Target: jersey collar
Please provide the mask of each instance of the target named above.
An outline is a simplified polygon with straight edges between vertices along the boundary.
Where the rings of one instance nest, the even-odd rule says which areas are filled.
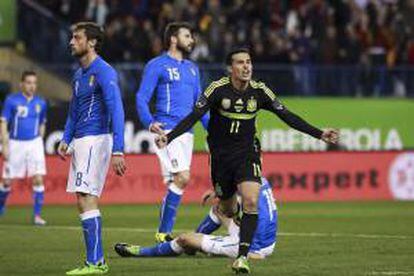
[[[169,51],[165,51],[164,54],[168,59],[172,60],[177,63],[180,64],[186,63],[188,61],[184,58],[181,60],[179,60],[171,56],[168,52]]]
[[[27,102],[30,102],[34,100],[35,96],[34,94],[30,99],[26,97],[22,91],[19,91],[18,93],[22,99],[23,99]]]
[[[101,59],[101,58],[98,54],[97,56],[91,63],[88,67],[84,68],[80,67],[82,68],[82,73],[85,73],[89,71],[90,69],[95,67]]]
[[[245,90],[239,90],[233,85],[232,80],[230,75],[229,77],[229,82],[233,90],[234,91],[240,94],[245,94],[247,90],[248,91],[251,87],[251,85],[250,80],[247,87]]]

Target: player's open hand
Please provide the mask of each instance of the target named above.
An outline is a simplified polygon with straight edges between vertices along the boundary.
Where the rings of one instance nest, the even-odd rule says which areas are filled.
[[[321,138],[324,142],[333,144],[337,144],[339,139],[339,130],[335,129],[329,128],[323,131],[322,136]]]
[[[66,160],[66,156],[68,153],[68,145],[63,141],[62,140],[59,144],[57,151],[57,152],[59,156],[62,160]]]
[[[159,135],[163,135],[165,134],[163,128],[164,124],[159,122],[155,122],[150,125],[149,130],[150,132],[155,133]]]
[[[113,169],[118,176],[123,176],[125,173],[126,169],[125,160],[123,155],[113,155],[112,158],[112,165]]]
[[[166,135],[162,134],[163,135],[159,135],[155,138],[155,142],[157,146],[157,147],[161,149],[166,147],[168,143],[168,139]]]

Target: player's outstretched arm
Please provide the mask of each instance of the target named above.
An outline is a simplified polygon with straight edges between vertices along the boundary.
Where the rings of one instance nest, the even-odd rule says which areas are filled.
[[[339,131],[332,129],[328,129],[324,131],[310,124],[299,116],[292,112],[287,109],[277,98],[275,93],[262,82],[254,83],[255,86],[262,89],[263,93],[263,108],[275,114],[283,121],[288,125],[293,128],[299,131],[307,134],[317,139],[321,139],[328,143],[337,143],[339,138]]]
[[[184,133],[194,125],[210,108],[208,100],[203,94],[195,105],[194,110],[186,117],[170,132],[166,135],[160,135],[156,141],[157,145],[162,145],[163,143],[168,144],[177,137]],[[158,144],[157,142],[158,139]]]
[[[194,99],[196,99],[194,103],[194,105],[200,100],[203,94],[201,83],[200,74],[198,66],[196,66],[196,73],[197,81],[193,91],[194,91]],[[201,122],[204,129],[207,130],[210,118],[210,116],[208,112],[206,112],[201,118]]]
[[[337,143],[339,138],[339,132],[334,129],[327,129],[324,131],[310,124],[299,116],[294,113],[290,111],[277,100],[275,100],[272,105],[271,111],[277,115],[284,122],[291,127],[299,131],[307,134],[317,139],[321,139],[327,143]]]

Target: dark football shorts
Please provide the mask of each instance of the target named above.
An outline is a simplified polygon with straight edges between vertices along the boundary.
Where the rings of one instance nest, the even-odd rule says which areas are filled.
[[[226,153],[212,154],[210,157],[211,176],[216,194],[219,198],[224,200],[232,197],[236,193],[238,184],[245,181],[252,181],[261,184],[261,165],[260,150],[251,150],[253,151],[243,154]]]

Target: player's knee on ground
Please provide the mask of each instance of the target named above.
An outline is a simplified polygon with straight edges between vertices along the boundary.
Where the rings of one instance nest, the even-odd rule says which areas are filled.
[[[243,196],[242,202],[243,212],[250,213],[256,213],[257,211],[258,199],[256,195],[248,195],[244,197]]]
[[[201,239],[198,238],[196,234],[192,233],[188,233],[186,234],[182,234],[177,238],[177,242],[182,248],[186,250],[193,249],[199,249],[201,245]]]
[[[190,172],[188,171],[184,171],[182,172],[181,172],[174,174],[174,181],[175,185],[182,189],[184,189],[187,185],[190,179]]]
[[[183,249],[187,248],[189,243],[188,238],[186,234],[183,234],[178,237],[177,238],[177,244],[183,248]]]

